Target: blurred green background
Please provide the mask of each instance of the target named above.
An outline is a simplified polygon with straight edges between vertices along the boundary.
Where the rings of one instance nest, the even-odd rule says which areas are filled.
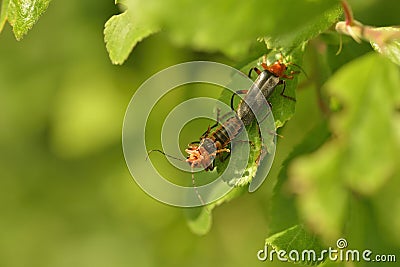
[[[137,46],[127,63],[122,66],[113,66],[108,57],[103,39],[103,27],[108,18],[120,12],[112,1],[54,1],[35,26],[21,42],[16,41],[8,24],[0,36],[0,145],[1,149],[0,172],[0,266],[203,266],[207,263],[217,262],[222,266],[230,266],[251,261],[256,262],[256,252],[263,247],[266,219],[256,210],[260,208],[254,198],[246,197],[233,206],[228,205],[215,214],[215,224],[211,233],[203,238],[190,233],[182,209],[171,207],[160,203],[148,196],[135,184],[126,167],[122,152],[121,135],[124,112],[133,94],[140,84],[157,71],[174,64],[194,59],[207,59],[222,60],[220,55],[205,55],[171,45],[162,34],[152,37]],[[196,140],[209,123],[205,122],[192,132],[188,131],[187,137]],[[258,230],[263,235],[250,234]]]
[[[104,22],[119,11],[112,1],[90,1],[53,1],[44,15],[21,42],[16,42],[8,25],[0,35],[0,208],[0,266],[207,266],[266,266],[256,258],[257,251],[263,248],[268,229],[268,202],[281,164],[295,144],[299,143],[311,128],[322,120],[315,91],[305,83],[297,93],[296,114],[280,133],[284,136],[279,142],[276,158],[270,176],[257,192],[248,194],[216,209],[213,214],[213,227],[206,236],[200,237],[190,232],[182,209],[161,204],[145,194],[134,182],[127,169],[122,153],[121,134],[124,112],[132,96],[141,83],[155,73],[169,66],[191,60],[211,60],[231,65],[238,64],[220,54],[206,54],[175,45],[162,33],[150,37],[137,46],[126,63],[121,66],[113,66],[108,57],[103,39]],[[186,126],[181,140],[183,145],[198,138],[208,125],[208,120]],[[342,56],[347,61],[353,57],[351,46],[356,46],[359,55],[371,49],[366,45],[350,44],[348,50],[344,49]],[[202,91],[189,92],[169,103],[165,110],[187,98],[202,95]],[[268,266],[292,266],[289,264],[268,262]],[[393,21],[383,21],[383,14],[377,20],[394,24]],[[154,125],[154,131],[159,131],[160,125]],[[367,16],[360,11],[360,19]],[[374,16],[368,23],[374,24]]]

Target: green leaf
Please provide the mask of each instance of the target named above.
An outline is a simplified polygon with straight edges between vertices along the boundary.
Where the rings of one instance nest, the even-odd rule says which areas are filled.
[[[135,18],[143,25],[160,25],[174,42],[184,45],[189,45],[197,49],[208,51],[221,51],[230,56],[236,57],[245,56],[248,52],[250,45],[259,37],[268,36],[274,38],[290,34],[291,38],[298,32],[316,21],[326,12],[338,6],[336,0],[297,1],[285,0],[271,0],[267,2],[260,2],[256,0],[242,1],[209,0],[200,2],[179,0],[164,1],[150,0],[145,1],[133,0],[128,0],[127,3]],[[319,29],[314,29],[317,33]],[[302,33],[303,38],[306,35]]]
[[[187,221],[188,225],[192,232],[198,235],[203,235],[207,234],[210,230],[212,225],[212,214],[205,208],[188,208],[186,209],[185,210],[185,214]]]
[[[110,58],[113,64],[122,64],[128,57],[135,45],[139,42],[144,38],[152,34],[158,30],[155,28],[147,27],[143,27],[137,24],[131,16],[128,10],[123,13],[118,15],[115,15],[108,20],[105,25],[104,34],[104,38],[106,43],[106,47]]]
[[[8,1],[3,2],[1,18],[0,23],[0,27],[3,23],[4,25],[4,21],[5,15],[13,28],[14,34],[17,40],[21,40],[26,33],[30,30],[39,18],[46,10],[51,0],[9,0],[9,6],[8,4],[7,15],[3,14],[3,9]]]
[[[330,134],[327,123],[323,122],[315,127],[312,131],[309,132],[304,140],[300,144],[296,146],[283,163],[278,176],[278,180],[274,190],[274,194],[271,203],[272,206],[270,214],[271,221],[270,224],[270,232],[273,233],[279,232],[293,225],[300,223],[295,201],[295,195],[288,192],[288,166],[298,157],[309,154],[315,151],[329,138]]]
[[[343,106],[343,110],[335,115],[332,119],[331,129],[338,137],[342,138],[344,151],[343,155],[346,160],[346,165],[342,165],[345,176],[345,182],[356,191],[365,194],[370,194],[376,191],[392,174],[399,170],[396,158],[400,147],[397,133],[398,129],[395,119],[395,112],[400,104],[400,75],[398,67],[379,55],[370,54],[359,59],[341,69],[326,85],[328,92],[339,100]],[[368,168],[364,167],[369,163]]]
[[[10,0],[3,0],[1,5],[0,18],[0,33],[4,27],[5,23],[7,19],[7,14]]]
[[[375,231],[386,237],[385,239],[400,247],[400,232],[397,230],[400,229],[400,213],[396,211],[400,210],[400,198],[398,197],[399,193],[400,183],[400,172],[394,174],[392,178],[379,191],[372,197],[371,201],[374,208],[374,214],[376,214],[376,218],[379,222],[379,226],[381,227],[380,232]]]
[[[332,241],[342,233],[349,193],[354,192],[365,195],[371,195],[381,188],[393,174],[400,171],[397,157],[400,150],[400,145],[395,117],[396,109],[400,104],[400,79],[398,67],[377,54],[368,54],[344,66],[327,82],[325,87],[329,94],[335,97],[342,104],[342,109],[338,112],[333,114],[330,123],[333,138],[317,151],[309,155],[301,157],[294,161],[289,171],[293,190],[297,192],[299,212],[309,225],[326,239]]]
[[[292,190],[298,194],[297,200],[299,215],[304,218],[306,222],[315,232],[320,234],[325,237],[328,241],[332,241],[340,235],[345,214],[345,209],[347,201],[347,192],[343,187],[340,179],[342,174],[337,172],[340,168],[340,151],[337,151],[337,144],[331,144],[330,146],[326,145],[322,146],[319,150],[309,155],[301,157],[293,162],[289,172]]]
[[[237,197],[241,195],[246,191],[244,187],[237,187],[232,189],[229,193],[224,196],[216,201],[210,204],[200,208],[189,208],[185,209],[185,214],[187,221],[188,225],[192,232],[198,235],[204,235],[208,233],[211,228],[212,224],[212,212],[214,208],[226,202],[228,202]]]
[[[319,259],[321,253],[324,249],[315,235],[309,233],[302,225],[296,225],[292,227],[281,232],[275,234],[266,239],[266,245],[271,247],[278,253],[278,251],[284,251],[286,255],[281,255],[285,258],[290,262],[301,263],[307,265],[314,265],[322,262],[322,259]],[[292,251],[297,251],[297,255]]]
[[[266,43],[268,48],[273,49],[278,49],[284,47],[296,47],[301,45],[302,43],[314,38],[321,33],[325,31],[335,23],[341,15],[342,11],[339,5],[327,10],[313,20],[311,20],[307,23],[301,26],[297,31],[291,32],[273,37],[269,36],[265,36],[264,39]]]

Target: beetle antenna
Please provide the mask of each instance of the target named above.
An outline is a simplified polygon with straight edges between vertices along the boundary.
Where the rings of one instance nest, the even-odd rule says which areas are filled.
[[[307,74],[301,66],[297,64],[292,62],[288,62],[287,65],[292,65],[296,67],[304,74],[307,79],[308,79],[308,75]]]
[[[147,161],[151,153],[156,152],[158,152],[162,154],[167,157],[168,157],[181,161],[186,161],[184,160],[183,160],[180,158],[175,157],[168,154],[167,154],[161,150],[155,149],[153,150],[151,150],[147,152],[146,161]]]
[[[197,196],[200,201],[203,207],[204,206],[206,205],[203,199],[200,194],[196,185],[194,175],[194,171],[193,166],[191,166],[192,180],[193,187]]]
[[[210,212],[210,211],[207,206],[200,194],[196,185],[194,175],[193,166],[191,166],[192,172],[192,181],[193,187],[197,196],[200,201],[202,205],[209,214]]]

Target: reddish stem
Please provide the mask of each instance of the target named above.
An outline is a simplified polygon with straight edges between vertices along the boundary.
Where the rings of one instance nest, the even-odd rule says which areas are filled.
[[[342,0],[342,6],[345,14],[346,24],[348,26],[353,24],[353,20],[354,20],[351,8],[350,7],[346,0]]]

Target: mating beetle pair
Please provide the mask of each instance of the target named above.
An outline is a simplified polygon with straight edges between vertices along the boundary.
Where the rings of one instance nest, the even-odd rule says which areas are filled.
[[[262,71],[257,68],[251,68],[249,72],[249,78],[254,70],[259,75],[248,90],[237,91],[236,94],[245,94],[246,102],[242,100],[239,104],[236,111],[236,116],[228,118],[224,122],[220,122],[219,118],[214,126],[208,128],[206,132],[200,137],[200,141],[190,143],[185,151],[189,154],[186,160],[190,165],[192,170],[192,183],[198,197],[202,205],[206,205],[199,193],[195,184],[193,168],[203,167],[206,171],[214,169],[214,162],[217,156],[225,152],[231,152],[228,147],[232,140],[242,132],[244,126],[248,126],[255,120],[255,116],[253,112],[260,109],[261,105],[265,104],[260,94],[262,94],[267,101],[278,86],[284,85],[280,95],[292,101],[296,100],[292,97],[288,96],[284,94],[286,87],[286,81],[283,79],[293,79],[295,74],[299,74],[299,71],[292,71],[286,75],[288,64],[298,66],[292,63],[285,64],[281,59],[270,65],[266,64],[265,56],[261,65],[263,69]],[[168,155],[160,150],[153,150],[148,153],[155,151],[176,159],[183,160]],[[231,99],[231,108],[234,109],[234,94]],[[251,103],[252,109],[246,103]],[[217,127],[215,131],[210,130]]]

